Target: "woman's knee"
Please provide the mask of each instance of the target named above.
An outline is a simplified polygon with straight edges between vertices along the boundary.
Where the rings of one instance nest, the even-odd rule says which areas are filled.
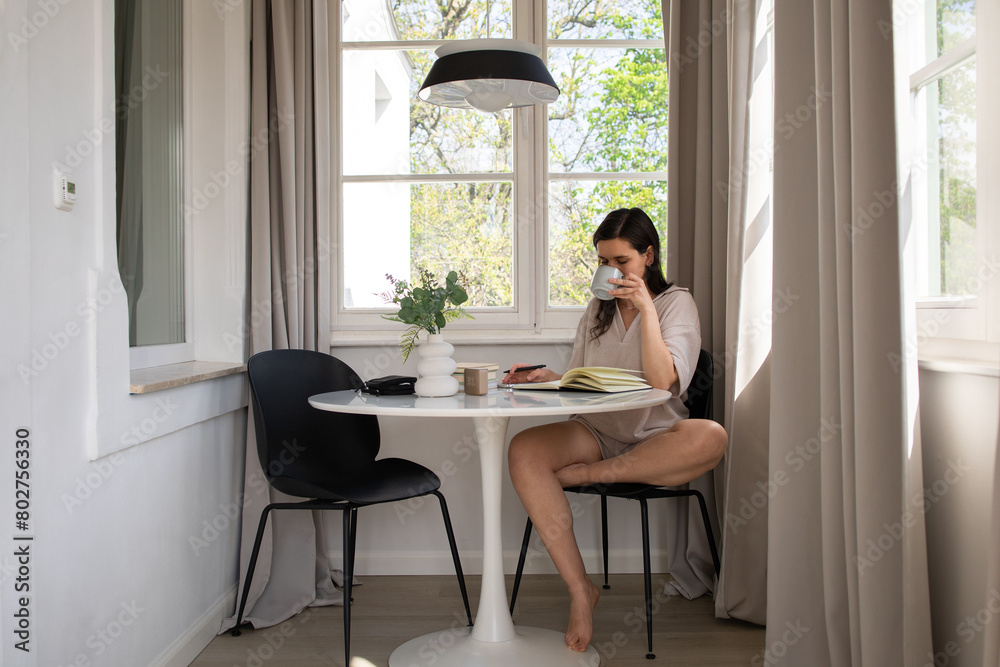
[[[540,471],[553,472],[572,463],[589,463],[600,459],[600,449],[593,437],[583,426],[571,421],[533,427],[517,433],[510,442],[507,455],[509,472],[513,478],[523,473],[534,473]]]
[[[719,462],[725,453],[728,445],[728,434],[722,426],[713,420],[697,420],[699,428],[699,439],[702,445],[702,450],[707,461],[711,462],[713,466]]]
[[[539,469],[539,465],[544,461],[543,453],[545,448],[540,447],[537,434],[533,433],[533,428],[516,434],[512,439],[509,445],[507,454],[509,473],[515,479],[523,472],[528,472]]]

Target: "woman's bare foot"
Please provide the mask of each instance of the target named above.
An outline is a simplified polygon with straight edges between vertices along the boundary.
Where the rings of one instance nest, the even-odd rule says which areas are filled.
[[[585,652],[593,636],[593,613],[600,596],[599,589],[587,579],[587,586],[578,593],[571,592],[571,605],[568,629],[565,635],[566,644],[575,652]]]
[[[588,483],[585,472],[589,465],[582,463],[575,463],[564,467],[556,471],[556,477],[563,488],[574,486],[582,486]]]

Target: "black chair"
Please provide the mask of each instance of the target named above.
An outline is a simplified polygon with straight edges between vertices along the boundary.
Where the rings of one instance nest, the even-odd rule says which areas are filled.
[[[608,539],[607,496],[639,501],[641,510],[645,599],[645,609],[648,645],[647,659],[655,659],[652,649],[652,599],[648,512],[648,499],[693,496],[698,500],[713,559],[716,575],[720,573],[720,562],[704,495],[697,490],[665,487],[635,483],[615,483],[611,484],[568,487],[564,491],[585,494],[597,495],[601,497],[604,588],[609,590],[608,577]],[[689,418],[708,419],[711,413],[714,365],[710,352],[701,350],[685,403],[689,411]],[[532,523],[529,517],[526,524],[510,602],[510,610],[512,615],[532,530]]]
[[[439,491],[441,479],[429,469],[414,462],[397,458],[375,460],[381,446],[377,416],[332,413],[312,408],[306,399],[313,394],[361,387],[361,379],[347,364],[327,354],[304,350],[272,350],[253,355],[247,363],[259,459],[267,480],[278,491],[308,500],[269,504],[262,512],[247,572],[233,636],[238,636],[268,515],[273,510],[340,510],[343,514],[344,620],[345,664],[350,664],[350,612],[357,529],[357,509],[432,494],[438,498],[470,627],[472,622],[467,590],[445,498]]]

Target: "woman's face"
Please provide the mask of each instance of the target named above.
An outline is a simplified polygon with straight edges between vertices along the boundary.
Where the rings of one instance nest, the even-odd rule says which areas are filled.
[[[647,266],[653,261],[653,246],[648,247],[645,252],[641,253],[634,249],[629,242],[621,238],[598,241],[596,245],[599,263],[603,265],[606,264],[619,269],[625,277],[631,273],[645,280]]]

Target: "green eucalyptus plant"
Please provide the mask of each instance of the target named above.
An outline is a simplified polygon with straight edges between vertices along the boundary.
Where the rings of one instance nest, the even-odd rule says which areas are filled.
[[[460,276],[456,271],[450,271],[447,275],[443,286],[439,285],[435,277],[427,270],[422,267],[419,271],[419,280],[411,284],[405,280],[395,278],[390,274],[385,275],[394,288],[380,295],[385,302],[399,304],[399,311],[394,315],[383,315],[384,319],[404,323],[409,325],[402,335],[401,346],[404,363],[415,346],[421,331],[425,330],[431,334],[437,334],[449,321],[472,317],[460,306],[468,300],[468,292],[459,284]]]

